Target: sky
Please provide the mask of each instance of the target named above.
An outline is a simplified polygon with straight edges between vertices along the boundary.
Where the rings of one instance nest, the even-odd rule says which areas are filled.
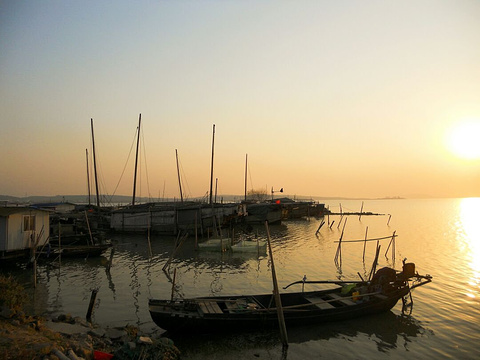
[[[88,194],[87,151],[90,179],[93,172],[91,122],[93,118],[98,180],[101,194],[132,195],[137,127],[141,115],[137,196],[180,197],[175,150],[177,150],[184,197],[206,196],[209,191],[214,124],[214,180],[218,194],[244,194],[247,156],[247,190],[271,192],[284,188],[284,195],[369,198],[396,197],[480,197],[480,20],[480,2],[463,0],[413,1],[248,1],[5,1],[0,2],[0,194],[15,196]]]

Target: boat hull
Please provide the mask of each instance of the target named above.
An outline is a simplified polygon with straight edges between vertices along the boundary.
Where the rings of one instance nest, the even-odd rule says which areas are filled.
[[[278,326],[278,317],[274,299],[271,294],[266,295],[240,296],[199,298],[179,301],[149,300],[149,308],[152,319],[159,327],[171,332],[213,332],[239,330],[248,330],[262,328],[273,328]],[[376,293],[367,297],[360,301],[354,302],[351,296],[342,296],[339,289],[332,290],[298,293],[287,293],[281,294],[281,298],[286,326],[300,326],[308,324],[319,324],[334,321],[346,320],[387,311],[393,308],[399,300],[409,292],[408,284],[391,292],[387,295]],[[246,304],[245,307],[238,307],[238,304]]]

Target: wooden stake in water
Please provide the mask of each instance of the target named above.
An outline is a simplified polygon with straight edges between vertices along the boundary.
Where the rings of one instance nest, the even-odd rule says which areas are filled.
[[[59,227],[58,232],[59,230],[58,238],[59,246],[58,244],[59,256],[59,265],[61,268],[61,256],[62,252],[61,241],[61,226],[59,222]]]
[[[90,226],[87,213],[88,212],[84,211],[86,220],[86,222],[88,230],[91,243],[91,245],[94,245],[94,242]]]
[[[334,219],[332,222],[332,224],[331,222],[329,229],[330,227],[330,230],[333,225],[335,221]]]
[[[93,309],[98,291],[98,289],[93,289],[92,292],[90,301],[86,317],[87,321],[91,322],[91,318],[93,311]]]
[[[113,248],[112,246],[111,251],[108,264],[107,266],[107,270],[109,273],[112,265],[112,264],[114,253],[114,246]]]
[[[336,265],[341,267],[342,263],[341,254],[341,245],[344,233],[345,226],[347,221],[347,219],[346,217],[340,238],[335,257],[335,261],[334,259]]]
[[[174,268],[174,272],[172,284],[171,295],[171,301],[175,300],[174,299],[175,288],[176,274],[176,268]]]
[[[151,218],[152,214],[150,209],[149,212],[148,223],[147,236],[149,251],[149,257],[152,258],[153,254],[152,252],[150,236],[151,232]]]
[[[363,207],[364,203],[362,200],[362,202],[359,218],[359,222],[361,219],[361,218],[363,211]]]
[[[385,253],[385,257],[387,255],[388,251],[390,248],[391,245],[392,247],[392,261],[395,262],[395,243],[396,231],[393,232],[390,242]]]
[[[318,234],[321,228],[325,223],[325,222],[326,221],[322,220],[316,232],[316,236]]]
[[[197,217],[198,211],[196,211],[195,214],[195,246],[195,250],[198,250],[198,238]]]
[[[366,228],[365,238],[363,252],[363,263],[365,260],[365,252],[367,240],[368,229],[368,225]]]
[[[271,246],[269,229],[267,220],[265,223],[267,234],[267,240],[271,262],[272,271],[273,291],[277,312],[278,319],[279,323],[281,340],[284,348],[288,347],[288,339],[286,327],[284,318],[283,311],[280,294],[279,293],[278,284],[276,276],[273,254]]]
[[[379,245],[379,241],[377,241],[376,255],[375,256],[369,276],[368,281],[372,281],[371,280],[376,270],[377,262],[378,264],[378,259],[380,251],[381,246]]]

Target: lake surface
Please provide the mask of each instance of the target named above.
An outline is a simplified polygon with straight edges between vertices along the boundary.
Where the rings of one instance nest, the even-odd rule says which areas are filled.
[[[284,354],[277,332],[239,334],[174,338],[185,359],[230,359],[234,358],[271,359],[382,359],[386,358],[397,359],[479,359],[480,355],[479,344],[480,338],[480,198],[464,199],[392,200],[367,200],[363,202],[363,211],[384,214],[377,216],[348,216],[343,235],[343,241],[364,239],[368,226],[368,238],[391,236],[395,232],[398,236],[395,242],[395,260],[391,249],[385,254],[390,241],[382,239],[379,266],[393,266],[400,271],[403,258],[415,263],[418,273],[433,275],[433,282],[413,290],[414,305],[410,314],[402,315],[401,301],[388,313],[343,322],[288,329],[289,349]],[[128,323],[145,329],[156,328],[148,314],[148,298],[171,298],[172,282],[162,269],[173,251],[175,237],[150,236],[153,256],[149,256],[147,235],[111,235],[115,247],[111,271],[107,271],[109,251],[100,259],[63,261],[60,269],[39,267],[35,312],[45,314],[70,313],[74,316],[85,317],[92,289],[99,289],[93,320],[103,326],[123,326]],[[363,243],[343,243],[341,267],[336,266],[334,259],[344,223],[339,226],[340,215],[325,218],[326,223],[316,235],[321,219],[289,221],[270,227],[275,266],[280,288],[307,275],[308,280],[344,279],[358,281],[357,271],[365,278],[370,270],[375,253],[375,242],[368,242],[363,260]],[[267,254],[240,255],[228,253],[199,252],[194,250],[194,239],[189,239],[172,260],[168,273],[171,279],[176,268],[175,297],[272,293],[271,264]],[[324,201],[334,211],[355,212],[361,211],[362,201]],[[263,238],[266,233],[264,225],[253,228]],[[29,270],[23,270],[26,285],[31,281]],[[306,285],[307,290],[314,289],[313,285]],[[287,291],[301,291],[293,287]]]

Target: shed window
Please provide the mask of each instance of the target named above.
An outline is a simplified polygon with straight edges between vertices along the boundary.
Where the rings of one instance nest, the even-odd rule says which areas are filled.
[[[23,230],[26,231],[34,231],[35,229],[35,215],[26,215],[24,216],[23,217]]]

